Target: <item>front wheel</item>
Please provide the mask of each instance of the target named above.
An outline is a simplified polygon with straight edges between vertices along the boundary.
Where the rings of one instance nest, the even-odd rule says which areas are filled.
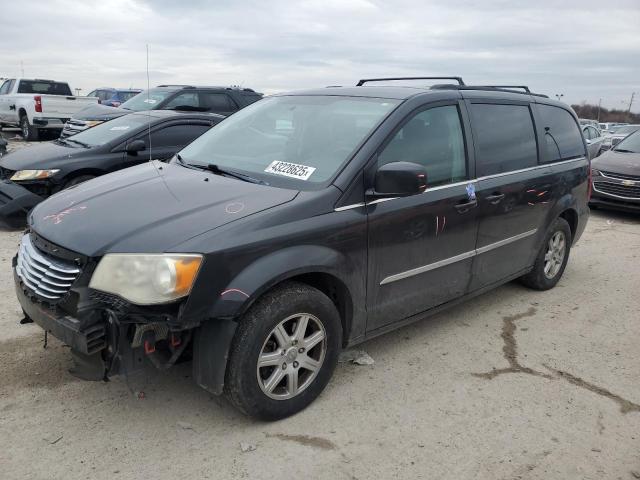
[[[569,256],[571,246],[572,238],[571,230],[566,220],[562,218],[557,218],[548,230],[537,257],[532,271],[521,278],[522,283],[531,288],[539,290],[547,290],[553,288],[559,281],[565,269]]]
[[[319,290],[301,283],[290,282],[268,293],[254,304],[241,320],[230,351],[225,381],[225,392],[231,403],[248,415],[267,420],[273,420],[289,416],[303,409],[318,397],[329,381],[335,368],[342,340],[342,329],[339,315],[333,302]]]

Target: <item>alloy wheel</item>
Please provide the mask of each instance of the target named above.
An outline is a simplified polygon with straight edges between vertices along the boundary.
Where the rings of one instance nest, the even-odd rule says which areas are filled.
[[[564,232],[560,231],[556,231],[549,240],[547,251],[544,257],[545,264],[544,265],[544,273],[547,278],[550,279],[554,278],[560,270],[563,264],[566,251],[566,240]]]
[[[317,376],[322,367],[327,348],[327,336],[322,322],[312,314],[300,313],[288,317],[281,321],[269,334],[262,347],[257,364],[257,380],[262,391],[269,397],[276,400],[285,400],[295,397],[307,388]]]

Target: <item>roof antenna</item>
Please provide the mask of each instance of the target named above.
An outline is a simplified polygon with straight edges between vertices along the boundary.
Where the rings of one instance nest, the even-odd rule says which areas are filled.
[[[151,143],[151,108],[147,108],[148,116],[148,141],[149,161],[162,181],[166,188],[176,201],[180,201],[177,197],[168,186],[164,177],[159,171],[162,167],[158,168],[152,158]],[[151,105],[150,100],[150,91],[149,68],[149,46],[150,45],[146,44],[146,65],[147,87],[147,101],[148,105]]]

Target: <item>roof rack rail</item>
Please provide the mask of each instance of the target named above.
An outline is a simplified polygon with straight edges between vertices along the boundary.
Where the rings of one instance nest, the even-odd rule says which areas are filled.
[[[410,80],[453,80],[457,81],[459,86],[464,86],[465,84],[462,78],[458,76],[448,76],[446,77],[400,77],[378,78],[360,79],[356,86],[362,86],[366,83],[371,82],[391,81]]]
[[[518,94],[529,95],[545,98],[549,98],[547,95],[531,92],[527,86],[492,86],[480,85],[476,86],[472,85],[445,85],[441,84],[439,85],[434,85],[430,87],[432,90],[449,89],[465,90],[488,91],[498,91]],[[516,90],[520,89],[524,91]]]
[[[180,87],[191,88],[195,88],[195,87],[191,85],[175,84],[162,84],[157,86],[158,87]]]
[[[483,85],[486,87],[500,89],[521,89],[525,91],[527,93],[531,93],[531,92],[528,86],[512,85]]]

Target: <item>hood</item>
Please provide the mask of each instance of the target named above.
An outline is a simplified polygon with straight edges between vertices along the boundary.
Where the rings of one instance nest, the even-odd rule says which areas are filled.
[[[63,191],[49,198],[35,207],[29,218],[31,228],[46,239],[58,245],[87,256],[100,256],[107,252],[132,253],[162,253],[192,237],[260,211],[268,209],[292,200],[299,192],[245,182],[177,165],[155,162],[141,165],[103,176]]]
[[[617,152],[614,150],[609,150],[593,160],[592,161],[592,168],[598,169],[607,172],[629,175],[640,176],[640,153],[631,153]]]
[[[82,148],[76,148],[52,142],[48,142],[22,148],[4,155],[0,161],[0,166],[10,170],[39,169],[54,168],[49,163],[51,161],[68,159],[85,153],[89,150]]]
[[[99,120],[106,121],[131,113],[133,111],[125,109],[98,104],[94,104],[81,110],[73,116],[73,119],[78,120],[90,121],[91,120]]]

